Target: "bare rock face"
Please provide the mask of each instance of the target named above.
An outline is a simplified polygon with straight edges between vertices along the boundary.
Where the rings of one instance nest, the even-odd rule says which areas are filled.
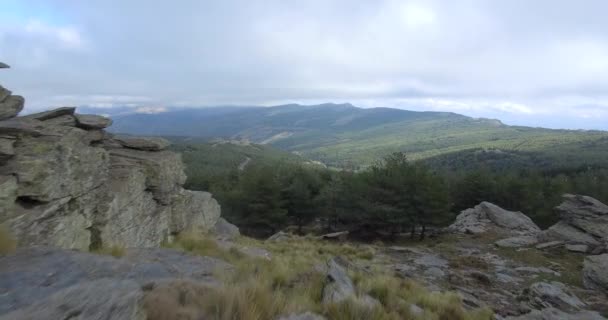
[[[73,319],[71,318],[98,320],[108,319],[127,320],[146,320],[146,315],[143,305],[143,293],[136,282],[127,280],[117,280],[103,279],[95,281],[78,284],[60,291],[43,300],[36,303],[26,308],[17,310],[6,315],[0,319],[26,320],[31,319]]]
[[[584,245],[588,247],[588,251],[596,253],[600,253],[608,251],[604,244],[608,237],[608,206],[593,198],[587,196],[579,195],[565,194],[563,197],[564,201],[555,209],[560,215],[561,220],[542,233],[541,238],[545,241],[562,241],[568,245]]]
[[[601,290],[608,293],[608,254],[601,254],[603,255],[587,256],[584,261],[583,272],[583,278],[585,287],[592,289]]]
[[[17,116],[22,110],[24,106],[25,101],[23,97],[14,95],[7,96],[3,101],[0,101],[0,120],[8,119]]]
[[[518,235],[534,235],[540,232],[540,228],[528,217],[524,213],[518,212],[508,211],[488,202],[483,202],[473,208],[464,210],[457,216],[456,220],[448,229],[454,232],[478,234],[494,230],[509,235],[517,236]]]
[[[182,189],[186,179],[181,155],[165,150],[170,143],[162,138],[114,137],[102,130],[111,124],[111,119],[95,115],[82,115],[75,113],[75,107],[63,107],[21,117],[15,117],[23,106],[23,99],[0,87],[0,198],[0,224],[8,227],[20,246],[43,245],[84,250],[105,246],[144,247],[158,247],[164,241],[170,241],[174,235],[184,231],[207,231],[215,225],[220,215],[220,206],[210,193]]]
[[[184,279],[189,279],[204,284],[213,284],[218,282],[213,275],[216,270],[230,271],[233,267],[225,262],[213,258],[190,255],[180,251],[169,249],[141,249],[127,250],[126,255],[118,259],[110,256],[45,247],[20,248],[14,255],[0,256],[0,287],[2,291],[0,298],[0,319],[139,319],[142,287]],[[44,310],[50,314],[41,314]]]

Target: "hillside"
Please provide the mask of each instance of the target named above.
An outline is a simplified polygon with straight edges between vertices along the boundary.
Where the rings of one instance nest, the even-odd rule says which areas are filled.
[[[115,123],[112,130],[116,132],[150,135],[203,137],[208,138],[219,137],[249,141],[261,144],[268,144],[290,152],[296,152],[308,158],[321,161],[331,166],[342,166],[349,163],[368,165],[382,156],[395,151],[404,151],[413,159],[429,158],[435,156],[477,148],[493,148],[505,151],[514,151],[536,153],[559,153],[558,158],[583,164],[595,164],[605,158],[608,149],[603,148],[608,140],[608,133],[600,131],[557,130],[506,125],[497,120],[472,118],[457,114],[441,112],[418,112],[386,108],[361,109],[348,104],[328,104],[305,106],[292,104],[273,107],[224,107],[192,109],[178,109],[152,114],[122,112],[113,116]],[[582,149],[585,159],[579,157]]]

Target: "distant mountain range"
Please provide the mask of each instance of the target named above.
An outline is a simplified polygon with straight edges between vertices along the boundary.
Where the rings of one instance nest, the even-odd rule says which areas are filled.
[[[244,140],[260,144],[266,144],[335,166],[347,163],[366,165],[391,152],[404,151],[413,159],[427,158],[469,150],[492,149],[506,151],[551,154],[560,156],[580,157],[585,164],[586,159],[608,159],[608,131],[559,130],[506,125],[495,119],[480,119],[447,112],[419,112],[387,108],[362,109],[349,104],[339,104],[303,105],[291,104],[272,107],[222,107],[170,109],[136,108],[101,109],[81,108],[79,112],[107,113],[115,120],[111,131],[141,135],[180,136]]]

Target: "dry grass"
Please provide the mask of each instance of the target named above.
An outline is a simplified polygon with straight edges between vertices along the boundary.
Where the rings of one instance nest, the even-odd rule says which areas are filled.
[[[124,256],[126,254],[126,250],[124,246],[116,245],[111,245],[113,246],[104,247],[90,251],[93,253],[97,254],[110,255],[116,258],[120,258]]]
[[[340,303],[323,305],[321,301],[326,278],[323,269],[325,261],[332,256],[340,255],[356,262],[363,263],[374,257],[375,251],[371,246],[365,245],[330,243],[299,236],[283,242],[265,242],[244,238],[237,240],[240,245],[263,247],[272,253],[272,260],[247,257],[234,250],[223,249],[212,239],[191,234],[181,236],[171,246],[196,253],[225,259],[234,265],[234,270],[221,272],[216,275],[224,284],[213,287],[207,287],[191,283],[181,282],[152,289],[146,295],[145,302],[149,320],[171,319],[260,320],[275,319],[282,315],[309,311],[321,314],[331,320],[378,320],[417,319],[446,320],[491,320],[491,312],[487,310],[465,311],[458,296],[448,293],[431,293],[414,282],[398,278],[381,270],[362,271],[356,268],[349,271],[358,290],[358,296]],[[370,306],[356,302],[365,295],[369,295],[381,302],[378,306]],[[425,309],[424,314],[417,317],[409,313],[412,303]]]
[[[17,242],[14,239],[6,227],[0,225],[0,255],[5,255],[11,253],[15,250],[17,246]]]

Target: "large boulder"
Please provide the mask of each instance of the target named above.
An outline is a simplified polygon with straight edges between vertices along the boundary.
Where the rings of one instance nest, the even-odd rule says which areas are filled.
[[[236,238],[241,235],[239,229],[236,225],[232,224],[224,219],[225,218],[220,217],[210,231],[218,238],[228,240]]]
[[[555,209],[560,215],[561,220],[572,226],[577,228],[599,239],[608,237],[608,206],[597,200],[591,197],[580,195],[565,194],[563,197],[564,201]]]
[[[129,148],[140,150],[149,151],[160,151],[165,149],[171,144],[166,139],[153,137],[142,137],[122,136],[118,136],[113,138],[118,142],[124,147]]]
[[[601,290],[608,293],[608,254],[601,254],[603,255],[587,256],[584,261],[583,272],[583,278],[585,287],[592,289]]]
[[[15,95],[11,95],[6,98],[2,101],[0,101],[0,120],[12,118],[17,116],[23,109],[25,101],[23,97]]]
[[[554,307],[561,310],[572,311],[576,311],[583,308],[587,305],[583,302],[566,287],[563,283],[557,282],[535,282],[522,294],[522,299],[527,301],[530,306],[535,309],[540,309]]]
[[[172,233],[177,233],[187,231],[205,232],[211,229],[217,222],[220,216],[220,206],[210,193],[199,191],[193,191],[181,189],[175,196],[171,204],[171,229]]]
[[[17,310],[0,317],[0,319],[22,320],[43,319],[79,319],[102,320],[110,319],[123,320],[146,320],[146,314],[143,308],[143,293],[140,287],[136,282],[128,280],[120,280],[102,279],[78,284],[59,291],[44,299],[22,309]]]
[[[165,205],[169,205],[173,198],[174,194],[179,193],[186,179],[183,165],[180,155],[169,151],[150,152],[139,150],[120,148],[122,149],[109,149],[112,168],[127,168],[138,167],[142,169],[146,177],[146,189],[150,190],[154,196],[154,199]]]
[[[607,320],[597,312],[589,311],[582,311],[570,313],[567,313],[555,308],[547,308],[540,310],[534,310],[524,315],[504,318],[504,320]]]
[[[214,276],[218,270],[229,272],[234,269],[231,265],[214,258],[197,256],[170,249],[137,249],[127,250],[125,255],[119,259],[110,256],[43,247],[21,248],[14,254],[0,257],[0,312],[0,319],[16,319],[5,315],[9,312],[20,309],[29,310],[37,310],[37,306],[52,306],[47,299],[55,294],[65,297],[65,290],[71,287],[77,288],[88,283],[106,279],[112,281],[106,286],[99,287],[97,301],[88,296],[81,299],[71,295],[76,300],[72,301],[64,300],[67,305],[77,301],[79,308],[97,306],[105,302],[105,297],[112,297],[111,288],[117,289],[123,286],[118,284],[126,280],[136,282],[139,287],[152,285],[177,279],[191,279],[203,284],[215,284],[219,281]],[[35,319],[65,319],[52,317],[34,318]],[[125,292],[120,290],[116,294]],[[110,317],[103,319],[115,319]],[[86,290],[80,292],[84,294]]]
[[[112,124],[112,120],[106,117],[101,116],[97,115],[90,115],[79,114],[75,115],[76,125],[80,128],[87,130],[103,129],[110,126]]]
[[[592,246],[597,246],[601,244],[595,237],[588,233],[578,228],[571,225],[564,221],[560,221],[546,230],[543,231],[541,238],[545,241],[551,241],[555,240],[560,241],[571,244],[582,244]]]
[[[540,232],[540,228],[528,217],[524,213],[510,211],[503,209],[498,206],[488,202],[483,202],[473,208],[467,209],[463,211],[457,216],[456,221],[448,229],[452,231],[462,233],[470,233],[475,234],[487,232],[491,230],[510,235],[533,235]]]
[[[324,304],[337,303],[344,301],[355,296],[356,292],[354,284],[348,275],[346,269],[342,264],[342,259],[338,257],[334,257],[327,261],[327,279],[328,283],[324,287],[322,300]]]

